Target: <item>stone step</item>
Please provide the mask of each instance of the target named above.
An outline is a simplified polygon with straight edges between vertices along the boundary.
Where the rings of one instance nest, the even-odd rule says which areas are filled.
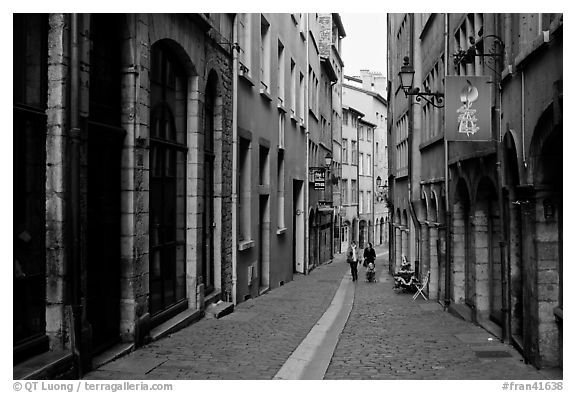
[[[216,303],[211,304],[205,309],[205,314],[206,318],[218,319],[227,315],[234,311],[234,304],[230,302],[220,301]]]

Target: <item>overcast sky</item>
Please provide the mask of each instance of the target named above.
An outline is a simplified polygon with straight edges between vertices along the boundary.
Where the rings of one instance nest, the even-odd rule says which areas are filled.
[[[360,75],[360,69],[368,69],[371,71],[378,71],[386,76],[386,35],[387,31],[386,22],[386,13],[340,13],[346,35],[342,43],[342,55],[344,63],[344,74],[350,76]]]

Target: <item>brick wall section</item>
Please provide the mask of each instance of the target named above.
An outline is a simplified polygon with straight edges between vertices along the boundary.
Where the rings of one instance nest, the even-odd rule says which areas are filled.
[[[559,344],[559,332],[552,309],[559,305],[558,236],[558,225],[557,218],[545,220],[542,199],[537,199],[535,205],[535,244],[538,261],[537,266],[537,302],[539,323],[538,328],[538,342],[541,367],[555,366],[558,362]]]
[[[206,55],[206,66],[203,79],[205,84],[212,69],[218,74],[218,98],[216,104],[215,141],[215,174],[214,183],[216,229],[215,234],[215,241],[216,247],[215,254],[220,265],[221,281],[215,287],[220,287],[223,298],[231,297],[232,283],[232,196],[232,104],[232,60],[229,54],[211,40],[206,40],[205,44],[207,48]]]
[[[328,57],[330,55],[330,51],[332,42],[332,18],[330,14],[326,14],[318,17],[318,22],[320,26],[319,49],[321,57],[322,56]]]
[[[62,14],[52,14],[49,18],[48,55],[48,94],[47,117],[46,156],[46,278],[46,333],[50,340],[50,349],[57,349],[69,346],[68,328],[65,316],[65,296],[66,288],[65,281],[67,258],[65,244],[66,231],[65,226],[67,205],[65,176],[66,168],[67,121],[65,104],[68,90],[67,79],[69,59],[65,51],[68,46],[67,33],[69,26],[66,17]]]

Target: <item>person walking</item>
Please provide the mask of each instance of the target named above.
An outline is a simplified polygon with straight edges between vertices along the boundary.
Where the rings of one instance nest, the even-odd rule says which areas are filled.
[[[376,253],[372,246],[372,243],[368,243],[368,245],[364,250],[363,254],[364,262],[363,266],[366,268],[371,261],[375,266]]]
[[[352,241],[350,246],[348,247],[347,254],[347,261],[350,265],[352,278],[352,281],[357,281],[358,277],[357,264],[358,266],[358,249],[355,241]]]

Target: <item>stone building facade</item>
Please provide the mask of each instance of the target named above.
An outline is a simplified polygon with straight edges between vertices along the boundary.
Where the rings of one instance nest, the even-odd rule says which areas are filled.
[[[378,245],[387,243],[388,224],[389,220],[386,199],[387,173],[387,142],[386,119],[387,112],[386,89],[386,78],[379,73],[361,69],[361,75],[356,77],[345,76],[344,95],[344,101],[346,105],[356,108],[363,113],[358,130],[359,164],[358,170],[360,179],[359,188],[359,206],[360,210],[359,235],[359,241],[365,247],[367,242]],[[377,177],[380,177],[380,189],[377,183]]]
[[[406,255],[421,276],[430,273],[429,295],[460,316],[473,321],[519,349],[526,361],[540,368],[555,367],[562,365],[562,168],[562,14],[389,14],[389,78],[392,82],[388,124],[391,138],[390,163],[393,195],[395,236],[391,236],[391,269],[398,265],[402,254]],[[406,56],[415,70],[414,85],[426,91],[445,93],[446,76],[486,76],[490,78],[490,138],[482,142],[445,142],[446,134],[451,131],[445,107],[437,108],[423,101],[418,105],[397,86],[398,74]]]
[[[141,345],[201,316],[208,302],[230,298],[232,287],[232,187],[232,82],[233,16],[225,14],[49,14],[43,15],[14,15],[15,53],[17,87],[14,92],[15,179],[15,201],[26,201],[26,206],[15,204],[20,217],[14,221],[14,329],[20,332],[14,336],[15,361],[21,365],[14,376],[38,378],[43,376],[26,367],[27,359],[41,356],[40,363],[55,365],[50,374],[76,375],[93,367],[106,349],[121,342],[130,347]]]

